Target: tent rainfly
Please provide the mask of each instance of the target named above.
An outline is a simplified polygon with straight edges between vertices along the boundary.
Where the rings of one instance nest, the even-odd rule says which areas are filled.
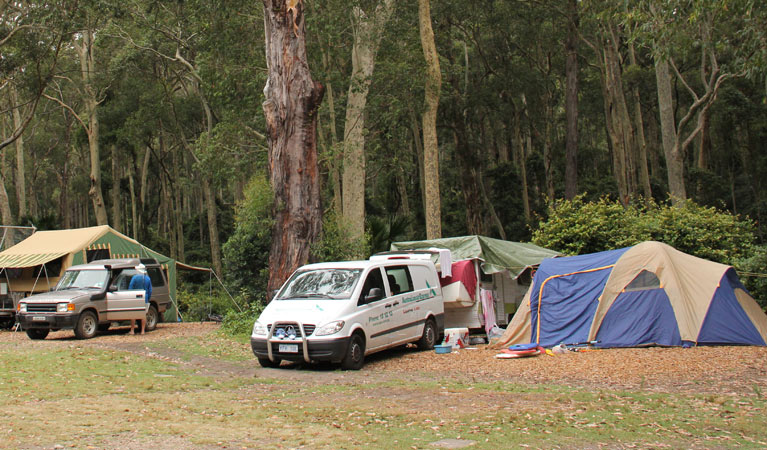
[[[498,348],[514,344],[534,343],[547,348],[562,343],[568,344],[592,342],[596,347],[677,346],[710,345],[765,345],[767,341],[767,316],[741,283],[732,267],[691,256],[662,243],[649,241],[627,248],[591,254],[543,260],[520,307],[503,335],[493,346]]]
[[[473,235],[469,236],[455,237],[420,241],[394,242],[391,246],[391,251],[426,251],[440,249],[450,250],[452,264],[450,275],[440,266],[441,280],[445,302],[445,320],[447,328],[479,328],[484,325],[487,330],[493,324],[505,325],[520,303],[530,282],[530,269],[538,265],[543,259],[555,257],[558,253],[532,244],[507,241],[482,236]],[[485,300],[486,308],[480,306]]]

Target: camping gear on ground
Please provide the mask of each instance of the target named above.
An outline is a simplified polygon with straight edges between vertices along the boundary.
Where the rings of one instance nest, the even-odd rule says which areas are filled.
[[[488,342],[487,341],[484,337],[480,336],[470,336],[469,340],[469,344],[472,345],[480,345],[485,344]]]
[[[435,353],[440,354],[444,354],[451,353],[454,347],[450,344],[440,344],[434,346],[435,352]]]
[[[449,328],[444,331],[445,335],[444,340],[444,344],[450,345],[454,348],[463,348],[468,347],[469,343],[469,328]]]
[[[442,287],[445,304],[445,324],[446,328],[465,327],[472,329],[481,328],[489,322],[483,319],[484,312],[477,294],[481,288],[493,291],[495,322],[502,326],[508,324],[508,319],[516,310],[529,286],[531,269],[539,264],[541,260],[558,255],[558,253],[532,244],[513,242],[474,235],[421,241],[395,242],[391,244],[391,251],[432,251],[432,257],[441,273],[440,283]],[[444,277],[448,269],[436,260],[438,256],[434,249],[450,249],[452,264],[449,277]]]
[[[546,259],[540,265],[522,304],[501,338],[492,345],[496,349],[512,344],[534,342],[546,348],[564,342],[600,341],[590,346],[602,348],[656,345],[667,346],[731,344],[765,345],[767,340],[767,316],[743,286],[732,267],[691,256],[662,243],[649,241],[627,248],[578,256]]]
[[[535,356],[545,353],[545,349],[539,346],[527,347],[523,346],[519,347],[511,346],[511,347],[502,349],[500,353],[495,356],[496,358],[501,359],[508,359],[523,358]]]

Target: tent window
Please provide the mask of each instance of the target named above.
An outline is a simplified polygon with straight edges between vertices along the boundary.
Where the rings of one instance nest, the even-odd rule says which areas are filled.
[[[86,250],[86,262],[89,263],[96,260],[106,259],[110,259],[110,254],[109,249],[94,249],[92,250]]]
[[[648,270],[643,270],[623,289],[627,292],[661,288],[660,287],[660,282],[656,275]]]
[[[3,279],[7,277],[9,280],[13,280],[21,278],[23,273],[23,269],[21,268],[6,268],[2,271],[4,272],[1,278]]]
[[[45,270],[43,274],[47,273],[48,276],[52,277],[56,277],[60,276],[64,257],[60,257],[56,259],[45,264]]]

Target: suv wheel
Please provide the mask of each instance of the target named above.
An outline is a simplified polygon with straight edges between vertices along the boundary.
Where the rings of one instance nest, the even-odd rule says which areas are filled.
[[[98,321],[94,313],[90,311],[85,311],[80,316],[74,330],[75,336],[79,339],[90,339],[96,335],[98,325]]]
[[[150,305],[147,311],[146,316],[146,322],[145,331],[151,331],[155,330],[159,319],[159,315],[156,306]]]
[[[29,329],[25,331],[27,335],[30,339],[37,340],[45,339],[49,333],[50,329]]]

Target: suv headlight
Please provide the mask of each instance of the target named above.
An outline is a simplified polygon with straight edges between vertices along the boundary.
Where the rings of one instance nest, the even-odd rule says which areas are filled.
[[[252,332],[252,336],[266,336],[268,332],[267,327],[258,321],[257,320],[254,324]]]
[[[323,325],[314,330],[314,336],[325,336],[334,334],[342,330],[345,324],[345,321],[334,321]]]
[[[25,303],[19,303],[18,306],[18,312],[22,313],[26,313],[27,311],[27,304]]]
[[[75,307],[76,306],[72,303],[58,303],[57,306],[57,312],[65,312],[74,311]]]

